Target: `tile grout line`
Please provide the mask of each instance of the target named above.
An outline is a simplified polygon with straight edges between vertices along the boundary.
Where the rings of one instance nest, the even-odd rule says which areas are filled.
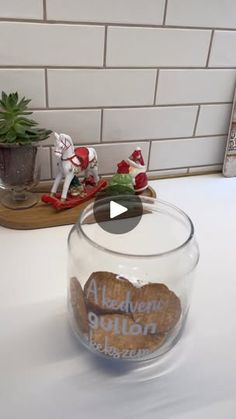
[[[119,139],[112,141],[102,141],[102,143],[95,143],[98,144],[108,145],[115,144],[122,144],[140,142],[144,142],[146,143],[150,141],[162,142],[169,141],[173,141],[190,140],[188,141],[206,138],[224,137],[228,134],[211,134],[209,135],[193,136],[189,136],[185,137],[185,136],[178,137],[158,138],[147,139],[143,138],[144,139],[139,138],[135,139],[131,139],[123,140]]]
[[[177,167],[161,169],[155,169],[147,170],[148,173],[151,174],[154,172],[160,172],[161,175],[161,172],[172,171],[180,170],[183,171],[181,170],[186,170],[187,173],[187,168],[186,166],[184,167]]]
[[[200,104],[198,107],[197,116],[196,114],[196,119],[193,132],[193,137],[197,136],[196,135],[196,132],[198,123],[199,117],[201,106]]]
[[[105,25],[117,27],[131,27],[129,28],[135,27],[139,28],[174,29],[181,29],[209,31],[213,30],[212,26],[190,26],[184,25],[180,26],[176,25],[165,25],[163,28],[163,24],[159,24],[155,25],[156,24],[134,23],[124,23],[120,22],[120,23],[110,21],[102,22],[91,21],[67,20],[54,20],[50,19],[44,20],[43,19],[17,18],[1,17],[0,22],[19,23],[33,23],[50,24],[54,25],[59,24],[69,25],[86,26],[105,26]],[[235,27],[214,27],[214,30],[221,31],[231,31],[235,32]]]
[[[45,68],[44,71],[45,75],[44,73],[45,79],[45,90],[46,106],[46,110],[49,110],[49,102],[48,87],[48,75],[47,68]]]
[[[160,172],[156,175],[158,176],[159,175],[161,176],[163,172],[171,172],[169,173],[170,175],[172,171],[173,172],[174,175],[176,171],[186,171],[186,174],[191,174],[191,170],[194,169],[203,169],[203,170],[207,168],[216,168],[216,166],[219,166],[219,170],[221,169],[223,164],[221,163],[210,163],[212,164],[204,165],[199,165],[187,167],[186,166],[178,167],[171,167],[163,169],[157,169],[159,168],[148,170],[147,169],[147,174],[150,175],[151,175],[156,172]],[[101,172],[100,175],[109,177],[113,175],[115,173],[109,172],[110,173],[105,173]],[[53,178],[52,176],[51,178],[47,180],[52,180]]]
[[[103,63],[103,68],[106,68],[106,64],[107,52],[107,39],[108,27],[106,24],[104,34],[104,48]]]
[[[215,30],[213,29],[211,34],[209,46],[208,54],[206,62],[206,68],[209,68],[209,63],[211,54],[213,41],[215,32]]]
[[[158,83],[160,70],[158,68],[157,70],[155,83],[154,92],[154,98],[153,103],[154,107],[156,105],[157,93]]]
[[[43,20],[46,21],[47,19],[47,7],[46,0],[43,0]]]
[[[147,105],[120,105],[92,106],[70,107],[56,107],[52,106],[48,108],[42,107],[29,108],[34,111],[59,111],[82,110],[98,110],[103,109],[108,110],[114,110],[147,109],[171,108],[172,109],[177,107],[186,108],[190,107],[207,106],[230,105],[234,102],[202,102],[200,103],[189,103],[167,104],[156,104],[154,107],[153,104]]]
[[[148,170],[149,173],[158,171],[162,172],[161,171],[183,170],[190,170],[194,168],[201,168],[218,166],[222,166],[222,163],[210,163],[212,164],[203,165],[199,165],[193,166],[195,165],[188,167],[184,166],[180,167],[174,167],[162,169],[154,169]]]
[[[134,70],[139,71],[144,70],[151,71],[156,70],[158,64],[151,66],[108,66],[104,69],[103,65],[99,66],[90,66],[80,65],[82,66],[76,65],[67,66],[51,65],[46,65],[48,69],[53,70],[84,70],[84,69],[88,70],[92,69],[93,70],[101,70],[99,71],[106,70]],[[158,68],[162,70],[200,70],[209,71],[213,70],[231,71],[236,69],[236,66],[225,66],[219,67],[215,66],[211,67],[201,66],[164,66],[158,65]],[[10,69],[8,70],[15,69],[41,69],[45,68],[45,64],[43,65],[25,65],[0,65],[0,69]]]
[[[199,168],[203,167],[202,168],[206,167],[221,166],[224,164],[222,163],[210,163],[212,164],[204,165],[197,165],[193,166],[195,165],[189,167],[190,171],[192,168]]]
[[[163,26],[166,26],[167,10],[168,6],[168,0],[165,0],[164,14],[163,19]]]
[[[101,109],[101,113],[100,128],[100,143],[102,143],[103,133],[103,125],[104,113],[104,109]]]
[[[147,166],[147,172],[149,169],[151,155],[152,141],[153,140],[148,140],[149,144],[148,157],[147,163],[146,168]]]
[[[122,140],[120,139],[112,141],[107,141],[107,140],[100,142],[95,142],[91,140],[90,142],[86,142],[86,143],[82,141],[78,143],[73,144],[76,145],[92,145],[96,146],[107,145],[119,145],[137,143],[161,142],[170,141],[179,141],[186,140],[190,141],[194,140],[203,139],[221,138],[225,139],[227,136],[227,134],[211,134],[209,135],[204,135],[193,137],[189,136],[185,137],[184,136],[178,137],[159,138],[145,139],[146,138],[140,139],[130,139]],[[45,148],[49,146],[53,147],[53,144],[45,144]]]
[[[169,170],[188,169],[204,167],[221,166],[223,165],[222,161],[221,163],[216,163],[204,164],[192,165],[188,167],[184,166],[180,167],[174,167],[163,169],[151,169],[147,170],[147,172],[164,171]],[[49,145],[49,147],[53,152],[52,147],[52,146],[50,147]],[[78,145],[77,143],[76,146]],[[96,143],[95,145],[97,145]]]

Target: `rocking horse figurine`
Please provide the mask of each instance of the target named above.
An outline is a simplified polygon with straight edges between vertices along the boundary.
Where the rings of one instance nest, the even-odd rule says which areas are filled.
[[[73,142],[70,136],[65,134],[57,134],[55,131],[55,148],[54,152],[58,160],[58,172],[52,187],[50,195],[43,195],[42,198],[43,202],[52,204],[56,209],[65,208],[70,208],[83,202],[89,199],[106,186],[106,181],[99,179],[98,173],[97,154],[95,148],[85,147],[80,147],[74,148]],[[83,173],[85,173],[85,178],[83,182],[82,193],[81,192],[81,185],[79,194],[81,196],[75,197],[69,190],[71,184],[74,178],[78,178]],[[64,177],[64,182],[61,195],[57,193],[60,182]]]

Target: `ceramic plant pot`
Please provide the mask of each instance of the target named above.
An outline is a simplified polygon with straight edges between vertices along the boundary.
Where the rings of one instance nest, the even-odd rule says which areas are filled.
[[[40,150],[37,145],[0,144],[0,188],[1,188],[10,192],[5,194],[1,202],[6,207],[14,209],[19,209],[31,207],[37,203],[37,197],[28,190],[38,183],[40,176],[40,169],[39,158]]]

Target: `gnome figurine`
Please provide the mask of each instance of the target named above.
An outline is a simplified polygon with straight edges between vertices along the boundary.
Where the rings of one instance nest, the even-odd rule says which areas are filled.
[[[126,160],[129,165],[129,174],[132,176],[134,188],[135,192],[141,192],[145,190],[148,186],[148,179],[146,173],[146,168],[142,154],[141,148],[137,147],[130,157]]]
[[[129,164],[125,161],[124,160],[117,164],[117,173],[114,175],[113,176],[110,183],[110,186],[117,186],[117,185],[125,187],[130,189],[131,191],[134,190],[132,177],[129,173]]]

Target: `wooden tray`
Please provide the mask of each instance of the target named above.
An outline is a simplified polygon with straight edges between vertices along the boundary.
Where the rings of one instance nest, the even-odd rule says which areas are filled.
[[[76,207],[69,209],[58,211],[54,209],[50,205],[46,205],[45,203],[41,202],[41,195],[46,192],[50,190],[50,188],[46,189],[42,187],[42,190],[39,192],[34,192],[39,196],[39,200],[38,204],[33,207],[28,209],[14,210],[9,209],[0,204],[0,225],[9,228],[22,230],[43,228],[74,224],[77,220],[83,208],[87,206],[92,200],[86,202]],[[154,189],[149,186],[141,195],[149,196],[155,198],[156,196]],[[40,190],[40,186],[38,189]]]

